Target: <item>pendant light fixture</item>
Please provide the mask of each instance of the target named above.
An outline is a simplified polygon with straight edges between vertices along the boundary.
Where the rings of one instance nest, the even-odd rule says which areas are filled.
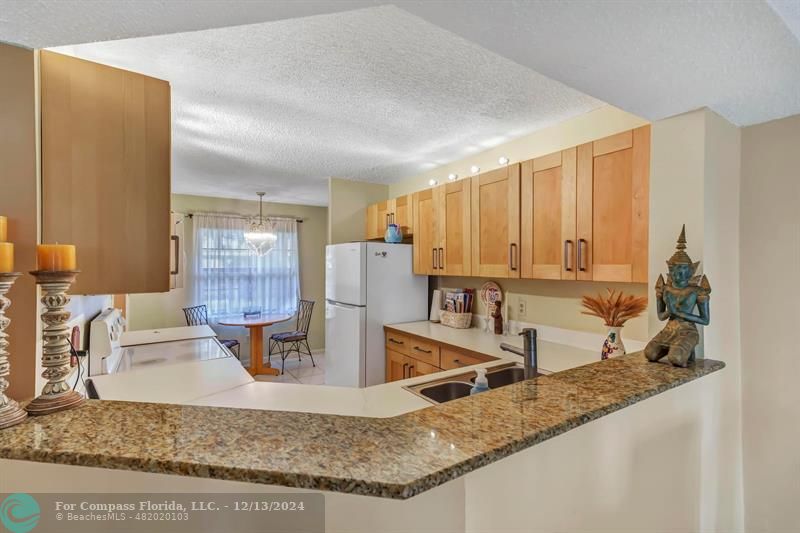
[[[259,214],[258,219],[253,219],[250,224],[249,230],[244,233],[244,238],[248,245],[256,255],[263,256],[272,250],[277,240],[277,236],[275,232],[273,223],[263,218],[263,202],[264,192],[258,192],[259,200]]]

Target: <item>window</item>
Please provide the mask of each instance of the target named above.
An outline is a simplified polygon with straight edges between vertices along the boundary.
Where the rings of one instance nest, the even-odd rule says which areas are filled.
[[[259,257],[251,252],[243,237],[249,222],[241,217],[210,214],[195,214],[193,218],[194,226],[194,293],[196,304],[207,304],[210,318],[239,315],[247,311],[260,311],[264,313],[291,314],[296,313],[299,296],[299,268],[297,222],[292,219],[273,219],[278,239],[275,246],[268,254]]]

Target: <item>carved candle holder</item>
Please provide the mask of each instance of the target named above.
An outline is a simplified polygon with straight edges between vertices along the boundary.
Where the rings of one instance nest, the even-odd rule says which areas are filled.
[[[67,291],[80,271],[35,271],[30,273],[36,278],[36,283],[42,288],[43,294],[41,301],[46,309],[41,316],[45,325],[43,329],[43,342],[42,365],[44,369],[42,375],[47,381],[40,395],[25,406],[30,415],[43,415],[76,407],[84,401],[83,396],[71,388],[66,381],[71,372],[70,361],[71,350],[68,339],[70,332],[67,323],[72,314],[64,309],[70,300]]]
[[[8,357],[9,335],[4,332],[11,322],[5,315],[6,310],[10,307],[11,301],[5,296],[21,273],[0,273],[0,429],[10,427],[23,421],[27,416],[27,412],[19,406],[17,402],[7,397],[5,393],[9,386],[9,379],[11,367]]]

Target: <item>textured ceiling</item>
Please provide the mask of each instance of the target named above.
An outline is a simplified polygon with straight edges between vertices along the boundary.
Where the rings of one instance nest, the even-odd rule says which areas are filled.
[[[604,104],[501,57],[393,6],[381,7],[260,24],[56,48],[60,52],[170,80],[173,90],[173,188],[175,192],[228,197],[252,197],[256,191],[265,190],[270,201],[319,205],[327,204],[327,176],[340,176],[386,183],[459,158],[599,107]]]
[[[707,106],[737,125],[749,125],[800,113],[800,44],[781,17],[794,15],[795,27],[800,26],[800,0],[771,0],[771,5],[761,0],[628,0],[504,1],[468,2],[455,17],[445,4],[437,1],[414,3],[412,12],[497,53],[592,96],[650,120],[655,120]]]
[[[800,40],[800,0],[768,0],[770,5],[781,17],[798,40]]]
[[[78,48],[79,54],[101,60],[111,55],[117,64],[169,79],[175,87],[178,125],[176,143],[177,188],[199,192],[226,189],[228,196],[241,196],[263,177],[277,178],[276,187],[291,186],[292,202],[321,203],[320,172],[381,181],[464,156],[468,152],[524,133],[598,103],[540,77],[535,72],[652,121],[707,105],[739,126],[800,114],[800,0],[563,0],[491,0],[456,2],[449,0],[394,0],[391,7],[298,19],[391,3],[383,0],[206,0],[201,2],[150,0],[0,0],[0,40],[38,48],[272,21],[268,23],[216,32],[161,37],[168,51],[148,39]],[[186,159],[205,148],[205,157]]]

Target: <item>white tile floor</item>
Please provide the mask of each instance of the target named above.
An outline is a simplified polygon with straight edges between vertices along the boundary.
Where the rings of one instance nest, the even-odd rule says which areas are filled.
[[[324,353],[314,353],[314,360],[317,366],[312,366],[311,358],[307,355],[302,355],[302,361],[298,361],[297,353],[293,353],[286,359],[285,368],[285,372],[283,375],[275,376],[261,375],[254,378],[259,381],[267,381],[300,384],[316,384],[320,385],[324,384],[324,368],[325,360]],[[273,355],[271,361],[272,366],[280,371],[281,365],[281,360],[279,355]],[[242,362],[247,365],[247,360]]]

